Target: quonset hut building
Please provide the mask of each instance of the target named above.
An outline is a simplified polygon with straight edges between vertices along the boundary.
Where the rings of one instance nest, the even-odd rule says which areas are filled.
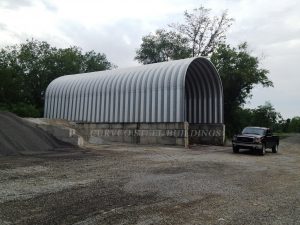
[[[198,57],[180,60],[158,63],[123,69],[119,69],[73,75],[62,76],[51,82],[46,90],[44,116],[53,119],[62,119],[75,122],[74,125],[82,136],[91,143],[102,143],[114,141],[135,143],[154,144],[171,144],[186,145],[190,143],[223,144],[224,139],[223,110],[223,90],[221,80],[214,66],[207,58]]]

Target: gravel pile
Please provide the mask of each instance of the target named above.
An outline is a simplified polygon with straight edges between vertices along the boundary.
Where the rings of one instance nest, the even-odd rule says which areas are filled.
[[[27,123],[22,119],[11,113],[7,112],[0,112],[0,155],[5,155],[28,154],[49,151],[59,148],[65,147],[68,145],[59,141],[42,130]]]

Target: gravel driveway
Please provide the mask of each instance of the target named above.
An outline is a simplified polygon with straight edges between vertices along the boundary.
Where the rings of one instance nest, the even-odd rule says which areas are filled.
[[[155,224],[278,224],[300,224],[300,135],[293,135],[281,141],[279,154],[268,153],[264,156],[260,156],[246,152],[233,155],[230,147],[198,146],[188,149],[173,147],[128,146],[123,145],[105,146],[89,146],[89,149],[79,150],[62,150],[57,152],[27,156],[18,156],[0,157],[0,224],[83,224],[87,225],[98,224],[138,224],[142,225]]]

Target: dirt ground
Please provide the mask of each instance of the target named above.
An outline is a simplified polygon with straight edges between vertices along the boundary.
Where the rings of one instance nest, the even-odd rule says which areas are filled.
[[[268,153],[264,156],[255,155],[249,152],[233,154],[230,147],[196,146],[191,149],[172,147],[128,146],[103,146],[99,147],[91,146],[90,149],[62,150],[50,153],[21,156],[0,157],[0,224],[74,224],[78,225],[107,224],[216,224],[300,224],[300,135],[294,135],[282,140],[278,154]]]

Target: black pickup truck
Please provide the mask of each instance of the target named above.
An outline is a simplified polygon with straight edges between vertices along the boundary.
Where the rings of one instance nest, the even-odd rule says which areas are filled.
[[[269,128],[261,127],[247,127],[243,129],[242,133],[238,135],[234,135],[232,142],[233,151],[234,153],[238,153],[240,148],[241,149],[247,149],[258,150],[261,155],[265,154],[267,148],[271,148],[273,153],[277,153],[278,151],[279,142],[279,138],[278,136],[274,136]]]

